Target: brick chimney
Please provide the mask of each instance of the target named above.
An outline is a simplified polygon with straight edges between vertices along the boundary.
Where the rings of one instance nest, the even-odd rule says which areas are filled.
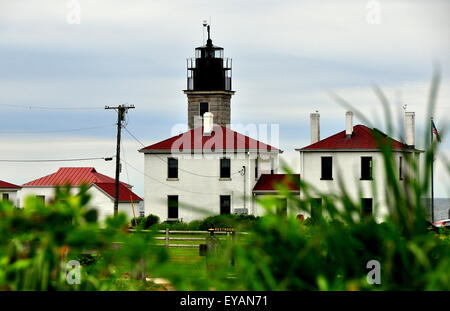
[[[311,113],[310,116],[311,136],[311,144],[318,142],[320,139],[320,114],[316,111],[315,113]]]
[[[346,130],[345,128],[346,137],[349,138],[352,136],[353,132],[353,112],[349,111],[347,111],[346,114]]]

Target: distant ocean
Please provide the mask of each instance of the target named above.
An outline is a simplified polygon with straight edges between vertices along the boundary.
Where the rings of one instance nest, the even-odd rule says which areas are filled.
[[[435,221],[437,221],[450,218],[450,198],[435,198],[434,201],[434,217]]]

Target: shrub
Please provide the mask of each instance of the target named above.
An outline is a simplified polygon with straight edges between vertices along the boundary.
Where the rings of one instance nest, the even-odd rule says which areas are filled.
[[[131,225],[132,227],[136,227],[138,226],[142,228],[143,229],[147,229],[154,225],[159,223],[159,217],[155,215],[151,214],[146,217],[141,216],[136,218],[137,219],[132,218],[131,221]]]
[[[204,219],[199,222],[199,230],[207,230],[210,228],[216,228],[229,227],[234,228],[240,230],[245,230],[251,227],[258,221],[259,217],[252,215],[225,214],[227,215],[221,215],[211,216]]]

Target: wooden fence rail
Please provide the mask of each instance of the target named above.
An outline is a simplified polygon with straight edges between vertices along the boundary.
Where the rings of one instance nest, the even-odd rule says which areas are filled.
[[[211,232],[207,231],[181,230],[171,230],[167,229],[165,230],[161,230],[155,231],[160,234],[164,234],[164,237],[159,236],[154,238],[155,240],[160,241],[164,241],[164,244],[158,244],[156,245],[168,247],[191,248],[199,248],[202,243],[196,244],[171,244],[170,241],[182,241],[186,242],[193,241],[202,242],[200,241],[206,242],[206,238]],[[214,234],[217,235],[224,236],[219,238],[219,240],[226,240],[231,238],[231,232],[227,231],[215,231]],[[203,237],[176,237],[176,235],[206,235]],[[135,229],[129,229],[129,232],[153,232],[150,230],[142,230],[138,231]],[[248,234],[247,232],[235,232],[242,235]]]

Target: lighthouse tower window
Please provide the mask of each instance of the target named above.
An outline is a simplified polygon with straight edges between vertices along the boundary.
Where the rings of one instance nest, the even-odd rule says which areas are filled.
[[[209,104],[206,102],[201,102],[200,105],[200,116],[203,117],[204,113],[209,112]]]

